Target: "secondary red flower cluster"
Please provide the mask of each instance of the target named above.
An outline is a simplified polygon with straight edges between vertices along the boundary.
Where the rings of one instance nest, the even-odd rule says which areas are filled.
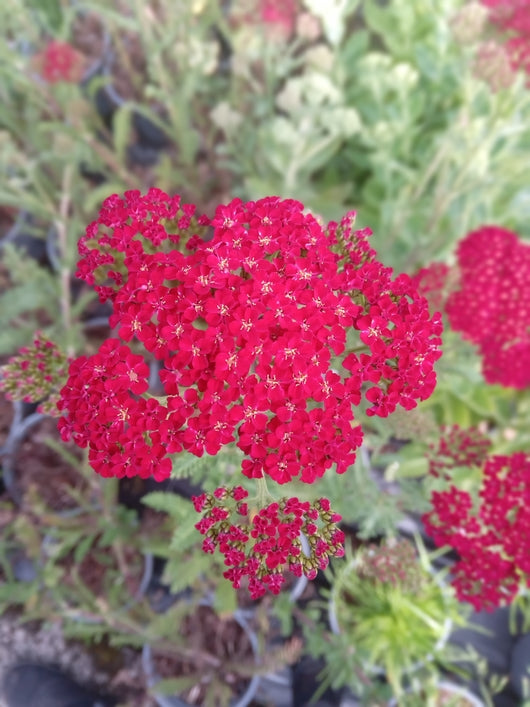
[[[271,29],[275,30],[287,39],[293,34],[297,13],[299,11],[298,0],[260,0],[260,12],[262,22]]]
[[[489,8],[489,17],[491,22],[505,34],[506,40],[504,46],[514,69],[521,69],[530,75],[530,5],[528,0],[482,0],[483,5]]]
[[[483,373],[487,382],[522,389],[530,384],[530,247],[521,241],[515,233],[495,226],[486,226],[471,233],[460,242],[457,252],[460,282],[458,289],[449,295],[446,305],[446,310],[451,327],[462,334],[477,346],[483,358]]]
[[[432,306],[445,309],[451,328],[476,345],[483,361],[483,375],[488,383],[521,389],[530,386],[530,280],[530,246],[522,241],[516,233],[497,226],[484,226],[467,235],[459,244],[457,250],[457,273],[452,273],[443,263],[434,263],[418,272],[414,279],[417,289],[430,300]]]
[[[83,55],[67,42],[52,40],[47,45],[44,50],[35,56],[35,63],[43,79],[48,83],[69,82],[77,82],[81,79],[84,66],[84,59]]]
[[[499,606],[509,604],[514,598],[523,582],[530,587],[530,545],[524,540],[529,536],[530,524],[530,510],[527,502],[530,492],[530,456],[520,452],[509,456],[492,456],[485,459],[485,445],[480,445],[479,451],[471,454],[477,463],[483,463],[481,485],[476,499],[470,493],[451,485],[448,490],[432,492],[431,502],[433,509],[423,517],[426,530],[438,546],[448,545],[457,551],[460,558],[453,568],[453,584],[460,600],[469,602],[477,609],[491,610]],[[477,448],[472,435],[469,440],[469,448]],[[464,440],[465,432],[460,430],[460,437]]]
[[[96,287],[101,299],[113,302],[112,324],[120,338],[107,340],[95,355],[82,357],[72,364],[59,406],[64,413],[59,425],[63,436],[89,448],[89,461],[101,475],[168,477],[172,468],[169,455],[185,450],[197,456],[216,453],[233,440],[245,456],[241,469],[246,476],[259,478],[266,474],[282,485],[296,477],[310,484],[334,464],[340,474],[351,465],[362,439],[361,427],[355,424],[353,410],[365,397],[369,414],[386,416],[399,405],[408,409],[429,396],[435,385],[434,363],[440,356],[441,318],[429,316],[427,303],[405,274],[393,279],[391,270],[379,263],[367,240],[369,231],[353,231],[353,214],[325,228],[296,201],[271,197],[247,204],[238,199],[218,207],[213,219],[194,218],[194,207],[153,188],[145,196],[134,190],[106,199],[98,219],[90,225],[80,243],[79,277]],[[148,371],[142,356],[133,353],[126,343],[134,339],[163,364],[160,376],[166,397],[145,399]],[[210,227],[212,239],[205,243],[201,237]]]
[[[255,513],[250,512],[246,500],[249,493],[240,486],[234,488],[219,487],[212,495],[204,493],[192,499],[196,510],[205,514],[195,527],[204,535],[203,550],[208,553],[213,553],[217,547],[224,556],[224,564],[230,568],[222,574],[238,589],[243,578],[248,578],[248,588],[253,599],[259,598],[268,590],[274,594],[278,594],[285,579],[284,573],[287,569],[298,577],[305,575],[310,579],[314,579],[319,569],[323,570],[328,566],[330,556],[340,557],[344,555],[344,533],[335,525],[341,520],[341,516],[332,512],[329,501],[324,497],[311,503],[299,501],[296,497],[280,499]],[[306,537],[308,545],[303,549],[301,535]]]

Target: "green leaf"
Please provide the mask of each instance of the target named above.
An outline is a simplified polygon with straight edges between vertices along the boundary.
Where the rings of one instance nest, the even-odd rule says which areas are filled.
[[[190,510],[194,510],[192,504],[188,501],[177,495],[172,493],[159,491],[155,491],[142,496],[142,503],[155,510],[166,513],[178,520],[182,520]]]
[[[76,547],[74,553],[74,562],[77,564],[81,563],[86,556],[90,549],[94,541],[94,537],[92,535],[88,535],[79,542]]]
[[[113,117],[113,136],[114,146],[118,159],[122,164],[126,163],[126,152],[131,136],[131,132],[132,110],[130,104],[125,103],[118,108]]]
[[[237,596],[235,591],[229,581],[220,581],[217,586],[215,591],[213,607],[219,615],[233,614],[237,607]]]
[[[28,6],[33,12],[38,11],[43,18],[44,22],[49,33],[56,35],[60,29],[63,23],[63,13],[60,0],[28,0]]]
[[[201,675],[198,672],[197,674],[185,676],[178,678],[166,678],[157,682],[152,689],[153,692],[165,695],[178,695],[190,689],[200,682]]]
[[[204,584],[204,577],[208,577],[211,573],[212,558],[201,551],[196,551],[193,554],[185,556],[179,555],[175,557],[170,555],[164,569],[162,581],[169,586],[172,593],[176,594],[196,585],[199,579]]]

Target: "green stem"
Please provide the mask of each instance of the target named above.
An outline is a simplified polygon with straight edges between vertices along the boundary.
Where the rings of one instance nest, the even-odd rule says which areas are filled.
[[[273,498],[268,489],[267,484],[265,477],[257,479],[257,497],[256,495],[257,504],[260,509],[266,507],[270,502]]]
[[[68,242],[67,225],[71,200],[72,166],[68,164],[63,173],[62,190],[59,207],[59,217],[56,222],[56,226],[59,246],[61,271],[60,272],[61,293],[60,302],[62,318],[62,323],[67,336],[71,337],[72,327],[71,298],[70,277],[71,276],[68,259]],[[72,341],[70,340],[67,344],[66,352],[68,356],[73,356],[75,351]]]

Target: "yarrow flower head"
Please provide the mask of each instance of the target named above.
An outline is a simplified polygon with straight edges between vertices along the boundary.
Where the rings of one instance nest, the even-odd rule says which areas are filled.
[[[434,365],[440,354],[441,318],[429,313],[427,300],[419,295],[411,279],[381,265],[369,243],[370,230],[354,230],[354,213],[324,227],[296,201],[271,197],[245,203],[239,199],[218,207],[212,219],[196,216],[195,207],[154,188],[144,195],[135,190],[109,197],[79,243],[78,276],[96,288],[101,300],[112,303],[110,323],[117,334],[104,342],[97,353],[73,360],[59,403],[61,436],[87,448],[90,464],[101,476],[143,476],[163,480],[170,476],[175,454],[214,455],[230,444],[242,453],[241,474],[264,484],[265,476],[281,485],[295,479],[312,484],[331,468],[342,474],[354,462],[363,434],[354,412],[364,399],[368,415],[388,416],[399,406],[409,410],[432,393],[436,380]],[[252,593],[279,588],[282,567],[311,576],[341,551],[341,535],[325,498],[313,505],[286,498],[250,512],[228,490],[196,502],[205,515],[198,525],[208,552],[219,547],[229,568],[227,576],[235,585],[243,576],[252,575]],[[147,356],[159,362],[162,396],[149,396]],[[299,557],[299,534],[305,535],[311,547],[309,558]]]
[[[17,355],[10,358],[7,364],[0,368],[0,391],[4,392],[7,400],[20,400],[30,403],[40,403],[39,410],[46,414],[59,417],[60,413],[57,408],[57,403],[59,399],[59,391],[65,381],[68,368],[69,360],[56,344],[49,340],[40,332],[36,332],[32,346],[24,347],[20,349]]]
[[[259,598],[268,590],[275,594],[279,592],[285,580],[284,572],[289,571],[298,576],[304,575],[313,580],[319,571],[327,568],[331,556],[340,557],[344,555],[344,533],[336,526],[342,516],[333,512],[327,499],[321,498],[311,503],[294,497],[281,499],[257,511],[252,511],[247,502],[248,493],[241,487],[230,488],[220,487],[211,494],[203,494],[192,499],[196,510],[204,515],[195,527],[204,535],[203,550],[211,554],[217,549],[224,557],[224,564],[229,568],[222,575],[230,580],[235,588],[239,588],[243,579],[247,581],[252,598]]]
[[[423,517],[426,530],[438,546],[446,545],[456,550],[461,558],[453,567],[453,584],[459,599],[470,603],[478,610],[490,610],[511,603],[522,586],[530,587],[530,546],[527,540],[530,528],[530,513],[527,501],[530,490],[530,456],[519,452],[508,456],[492,456],[487,458],[483,466],[482,479],[477,497],[452,485],[446,490],[433,492],[431,498],[432,510]]]
[[[260,12],[262,22],[272,31],[279,34],[287,39],[293,34],[297,15],[299,11],[299,5],[298,0],[260,0]]]
[[[332,466],[341,474],[352,464],[363,433],[354,418],[354,409],[365,397],[369,415],[387,416],[399,405],[409,409],[430,395],[435,385],[434,363],[440,355],[441,319],[429,315],[427,301],[419,296],[408,276],[392,277],[392,271],[379,263],[368,243],[369,232],[353,230],[353,214],[325,229],[298,202],[271,197],[255,202],[234,201],[218,208],[213,220],[195,219],[194,208],[153,188],[144,197],[133,191],[110,197],[80,243],[79,277],[96,287],[102,300],[112,301],[111,323],[119,337],[107,341],[96,355],[80,358],[73,364],[58,407],[65,413],[60,423],[63,436],[89,448],[90,463],[103,475],[145,474],[145,450],[152,449],[150,467],[158,479],[170,475],[171,465],[168,455],[185,450],[197,456],[217,453],[224,445],[235,442],[244,455],[242,474],[256,479],[266,475],[282,485],[295,477],[310,484]],[[164,400],[141,397],[147,389],[147,368],[127,344],[133,340],[163,364],[160,376],[165,395]],[[210,241],[202,243],[196,235],[208,225],[214,231]],[[191,239],[193,250],[185,250]]]
[[[47,45],[44,50],[35,57],[35,63],[42,77],[46,82],[51,84],[60,82],[73,83],[77,82],[81,79],[84,68],[84,58],[82,54],[69,43],[57,40],[52,40]]]
[[[522,389],[530,385],[530,247],[521,241],[515,233],[496,226],[485,226],[466,236],[459,244],[457,253],[459,272],[459,285],[447,298],[446,311],[451,328],[462,333],[464,337],[476,345],[483,358],[483,373],[487,382]]]

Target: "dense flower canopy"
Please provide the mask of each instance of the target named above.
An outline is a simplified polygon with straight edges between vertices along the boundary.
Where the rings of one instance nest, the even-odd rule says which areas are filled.
[[[296,201],[270,197],[246,204],[238,199],[218,207],[213,219],[195,218],[194,207],[152,188],[145,196],[134,190],[105,200],[99,216],[80,241],[79,276],[96,288],[101,299],[113,302],[112,324],[118,337],[106,341],[95,355],[79,357],[73,364],[59,406],[65,413],[59,424],[64,438],[72,438],[81,446],[89,446],[89,459],[94,469],[104,476],[152,475],[159,480],[170,476],[171,454],[185,450],[197,456],[216,453],[233,440],[244,454],[241,471],[248,477],[268,476],[281,485],[296,477],[310,484],[333,465],[340,474],[352,463],[363,436],[352,411],[365,399],[370,415],[386,416],[399,405],[409,409],[430,395],[435,385],[434,362],[440,357],[441,318],[429,315],[427,301],[419,296],[411,280],[403,274],[394,279],[391,270],[381,264],[368,244],[369,230],[353,230],[354,213],[325,228]],[[148,369],[143,357],[127,345],[134,340],[163,365],[160,374],[165,398],[146,397]],[[202,240],[209,228],[211,239]]]

